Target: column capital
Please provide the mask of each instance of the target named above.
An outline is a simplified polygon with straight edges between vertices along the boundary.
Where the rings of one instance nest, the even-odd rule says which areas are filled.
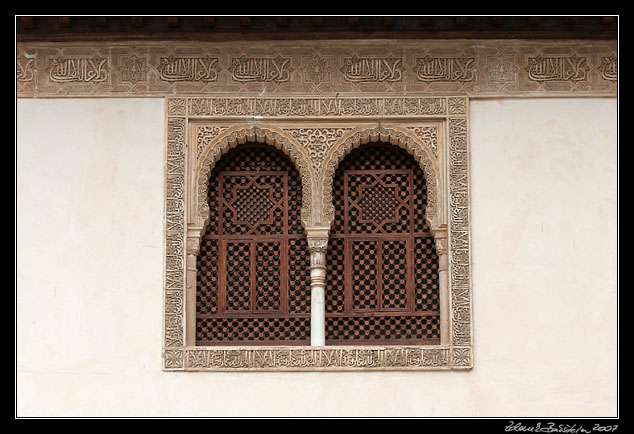
[[[434,238],[436,246],[437,254],[441,256],[447,254],[448,245],[447,240],[448,236],[448,232],[446,227],[440,227],[431,229],[432,234]]]
[[[315,227],[306,229],[307,234],[307,238],[308,248],[311,253],[325,253],[327,248],[329,233],[329,227]]]

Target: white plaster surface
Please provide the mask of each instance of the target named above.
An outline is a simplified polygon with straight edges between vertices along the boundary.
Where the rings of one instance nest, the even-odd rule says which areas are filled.
[[[163,372],[161,368],[163,257],[164,104],[161,99],[23,99],[17,101],[16,193],[16,268],[16,416],[287,416],[606,417],[617,416],[617,99],[517,99],[471,101],[470,129],[472,173],[472,240],[475,368],[469,372],[277,373],[206,373]]]

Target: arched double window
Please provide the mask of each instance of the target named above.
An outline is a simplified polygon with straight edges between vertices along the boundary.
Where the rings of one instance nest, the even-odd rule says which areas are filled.
[[[218,161],[210,175],[208,192],[209,220],[201,240],[197,259],[196,324],[196,345],[310,345],[310,257],[305,232],[300,221],[302,193],[299,173],[285,154],[264,144],[248,143],[230,150]],[[425,217],[427,194],[425,177],[419,164],[405,150],[389,144],[373,143],[358,147],[339,164],[333,183],[335,219],[331,226],[327,252],[325,345],[376,344],[440,344],[440,323],[438,259],[433,238]]]

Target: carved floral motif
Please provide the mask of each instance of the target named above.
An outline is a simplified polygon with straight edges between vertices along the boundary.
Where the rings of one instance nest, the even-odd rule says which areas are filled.
[[[291,136],[304,146],[308,153],[314,173],[314,178],[319,179],[325,155],[340,138],[352,128],[298,128],[294,129],[288,128],[283,129],[289,132]]]
[[[311,83],[317,86],[323,83],[331,83],[331,75],[335,70],[331,63],[332,56],[323,56],[317,53],[311,57],[303,57],[302,64],[300,70],[303,74],[305,84],[306,83]]]
[[[133,55],[128,57],[122,57],[120,66],[119,67],[120,78],[121,82],[126,83],[135,84],[139,82],[147,82],[147,73],[149,69],[147,65],[147,59],[142,57],[142,58]]]

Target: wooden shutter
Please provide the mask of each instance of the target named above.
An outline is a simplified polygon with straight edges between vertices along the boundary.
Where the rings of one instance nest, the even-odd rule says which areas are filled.
[[[424,174],[415,159],[399,147],[377,143],[363,146],[354,151],[343,160],[335,174],[333,185],[333,198],[336,212],[327,254],[326,327],[326,343],[330,345],[343,344],[436,344],[440,343],[438,263],[433,237],[425,220],[426,186]]]
[[[302,191],[299,174],[290,161],[282,152],[265,145],[247,144],[235,148],[222,157],[211,173],[208,196],[210,219],[201,242],[201,248],[197,260],[197,290],[196,341],[198,345],[305,345],[310,343],[310,285],[309,256],[305,234],[300,219]]]

